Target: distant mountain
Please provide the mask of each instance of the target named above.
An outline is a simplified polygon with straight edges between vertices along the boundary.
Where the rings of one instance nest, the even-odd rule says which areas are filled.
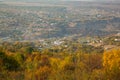
[[[120,2],[120,0],[0,0],[1,1],[16,2],[48,2],[55,1],[53,2],[64,1],[89,1],[102,2]]]

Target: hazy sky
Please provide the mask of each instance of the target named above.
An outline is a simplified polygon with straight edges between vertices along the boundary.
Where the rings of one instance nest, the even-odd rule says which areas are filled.
[[[27,1],[30,2],[28,1],[32,2],[30,1],[35,2],[38,1],[36,2],[43,1],[120,1],[120,0],[0,0],[1,1]]]
[[[56,0],[0,0],[1,1],[58,1]],[[57,0],[60,1],[95,1],[93,0]]]

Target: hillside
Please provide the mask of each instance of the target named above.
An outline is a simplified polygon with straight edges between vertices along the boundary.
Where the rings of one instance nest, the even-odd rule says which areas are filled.
[[[66,0],[68,1],[61,0],[57,1],[53,0],[22,0],[4,0],[0,2],[0,80],[120,80],[120,2],[111,0],[108,3],[108,0],[94,1],[89,0],[89,1],[78,1]]]
[[[31,41],[43,39],[56,38],[61,38],[71,36],[71,37],[78,36],[78,38],[82,36],[83,37],[92,36],[90,37],[99,36],[107,36],[112,34],[116,34],[120,32],[120,10],[119,3],[113,3],[115,4],[109,3],[104,3],[106,4],[101,3],[91,2],[63,2],[54,4],[46,3],[41,3],[43,2],[37,3],[33,3],[17,2],[19,3],[11,2],[1,2],[0,5],[0,36],[1,40],[6,41],[18,41],[31,40]]]

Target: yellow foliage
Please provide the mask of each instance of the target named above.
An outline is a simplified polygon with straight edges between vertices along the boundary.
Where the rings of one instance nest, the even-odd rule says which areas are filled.
[[[106,72],[106,75],[107,79],[112,80],[120,80],[120,49],[112,49],[114,50],[107,51],[104,53],[103,60],[103,65]]]
[[[60,59],[58,58],[50,58],[50,63],[52,67],[57,68],[60,64]]]
[[[103,66],[109,68],[110,70],[114,67],[120,67],[120,49],[112,49],[114,50],[107,51],[104,53],[103,58]]]
[[[67,57],[66,56],[64,60],[61,60],[59,67],[60,70],[65,70],[63,71],[70,70],[74,70],[75,68],[74,64],[72,60],[72,57],[70,56]]]
[[[40,67],[38,70],[37,69],[35,73],[37,80],[46,80],[48,77],[51,71],[51,69],[47,66],[43,66],[45,67]]]

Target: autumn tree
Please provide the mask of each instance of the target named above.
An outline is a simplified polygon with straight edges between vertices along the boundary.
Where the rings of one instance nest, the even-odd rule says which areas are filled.
[[[107,51],[104,53],[103,58],[103,64],[106,74],[106,78],[109,80],[120,80],[120,49],[112,49],[114,50]]]

